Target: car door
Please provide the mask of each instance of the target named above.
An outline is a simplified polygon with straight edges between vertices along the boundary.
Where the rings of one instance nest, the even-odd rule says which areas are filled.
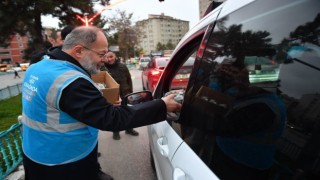
[[[219,178],[215,175],[212,171],[206,164],[194,151],[190,146],[188,138],[184,136],[186,134],[185,131],[189,131],[179,121],[183,121],[179,116],[178,120],[171,123],[171,127],[179,135],[179,139],[183,138],[183,141],[176,151],[173,157],[171,162],[173,170],[173,179],[207,179],[214,180]],[[169,90],[172,92],[178,91],[179,92],[183,92],[185,99],[186,93],[192,90],[192,86],[194,83],[194,76],[202,72],[198,72],[198,68],[200,61],[200,56],[202,52],[208,37],[210,31],[211,31],[215,24],[213,23],[207,27],[207,34],[200,40],[199,38],[198,42],[192,42],[195,44],[189,44],[190,47],[196,47],[192,52],[190,48],[189,52],[193,53],[183,58],[187,58],[187,59],[181,67],[175,70],[176,74],[172,80]],[[191,59],[197,59],[194,61],[193,68],[191,74],[188,78],[187,86],[182,86],[182,89],[177,89],[176,83],[177,79],[184,70],[190,60]],[[185,109],[185,105],[184,102],[181,113],[183,113],[183,109]],[[200,144],[204,142],[199,142]],[[182,58],[180,55],[179,58]]]
[[[168,121],[163,122],[151,125],[148,128],[152,138],[151,142],[153,147],[152,152],[154,152],[154,160],[158,170],[157,175],[159,179],[164,179],[168,180],[175,179],[217,179],[217,178],[202,160],[193,151],[184,141],[182,136],[181,125],[175,122],[171,122],[170,117],[168,117]],[[182,92],[187,91],[187,82],[185,86],[177,86],[177,76],[179,76],[184,69],[185,63],[178,68],[176,66],[171,66],[163,72],[167,74],[170,70],[170,74],[174,74],[170,80],[166,81],[169,85],[169,92],[173,93],[176,92]],[[179,59],[187,59],[186,60],[194,59],[198,50],[201,38],[199,38],[188,47],[189,48],[182,51],[190,53],[185,57],[179,56]],[[167,151],[168,152],[169,156],[163,154]],[[174,67],[174,70],[169,68]]]
[[[150,143],[152,147],[150,148],[156,147],[160,139],[165,139],[166,148],[170,150],[170,154],[166,157],[162,155],[160,150],[152,149],[154,153],[156,167],[157,169],[157,175],[159,179],[171,180],[174,179],[218,179],[214,174],[200,158],[193,151],[184,141],[182,135],[181,127],[180,123],[171,121],[171,115],[169,115],[167,121],[148,126],[149,134],[152,134],[152,138]],[[186,67],[190,66],[190,60],[195,64],[192,65],[192,73],[196,73],[197,65],[196,55],[198,51],[203,51],[204,46],[201,48],[201,42],[205,42],[208,37],[204,35],[206,31],[211,31],[214,26],[214,21],[218,14],[219,10],[216,10],[211,16],[211,23],[204,26],[192,35],[184,40],[185,44],[177,47],[175,52],[161,77],[154,93],[154,97],[157,98],[161,97],[167,92],[172,93],[179,92],[183,92],[188,90],[189,73],[191,73],[188,69],[186,72]],[[182,79],[180,75],[183,75],[183,85],[179,85],[176,81]],[[172,117],[179,117],[176,114]]]
[[[182,110],[179,119],[175,124],[179,126],[180,136],[184,140],[177,150],[172,160],[172,164],[174,175],[190,179],[213,179],[213,177],[206,178],[205,173],[214,172],[220,179],[319,179],[320,175],[319,138],[319,80],[315,80],[319,77],[319,31],[314,29],[319,29],[319,1],[312,0],[302,1],[268,1],[258,0],[234,11],[221,11],[222,16],[218,18],[217,25],[206,34],[210,34],[208,38],[204,37],[197,54],[196,61],[184,97]],[[241,117],[232,117],[238,120],[235,124],[228,124],[227,116],[233,113],[232,109],[239,100],[248,104],[247,96],[259,103],[264,103],[265,99],[256,99],[257,90],[278,98],[281,103],[271,105],[277,109],[278,122],[272,125],[273,131],[264,127],[270,127],[270,122],[275,122],[272,116],[265,125],[260,124],[260,120],[268,114],[261,107],[252,106],[245,111],[235,114]],[[298,12],[306,10],[303,16],[293,16]],[[272,135],[272,141],[265,136],[266,131]],[[255,128],[256,124],[260,126],[259,130]],[[227,1],[228,4],[236,1]],[[269,147],[271,151],[266,151]],[[256,173],[251,174],[251,170]],[[245,147],[248,151],[244,151]]]
[[[150,72],[150,69],[153,68],[153,67],[155,63],[153,58],[147,65],[146,68],[143,69],[141,75],[142,73],[142,82],[143,90],[147,90],[148,88],[148,76]]]
[[[174,178],[172,176],[174,167],[171,164],[171,160],[175,152],[178,147],[182,142],[182,140],[179,136],[171,127],[166,120],[158,123],[154,124],[148,126],[148,131],[151,150],[151,155],[152,157],[157,170],[157,176],[159,180],[169,180]]]

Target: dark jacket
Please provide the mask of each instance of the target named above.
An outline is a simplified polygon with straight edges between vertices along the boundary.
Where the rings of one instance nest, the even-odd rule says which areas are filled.
[[[128,107],[126,106],[115,107],[104,98],[99,90],[91,83],[87,80],[82,78],[81,77],[68,85],[63,92],[59,104],[60,110],[65,112],[74,118],[88,125],[102,130],[113,131],[118,131],[147,125],[159,122],[165,120],[166,116],[166,107],[164,102],[160,99]],[[78,61],[77,61],[58,48],[48,53],[51,59],[56,59],[70,62],[82,68]],[[90,76],[89,73],[86,75]]]
[[[117,60],[116,60],[115,64],[109,65],[110,64],[105,64],[106,69],[102,68],[102,70],[106,70],[120,86],[120,97],[123,97],[128,94],[133,92],[133,89],[131,75],[126,65],[121,63]]]
[[[30,65],[34,64],[42,60],[44,57],[46,55],[50,52],[54,50],[55,49],[59,48],[61,51],[62,46],[53,46],[55,47],[51,47],[46,50],[44,50],[32,56],[31,55]]]

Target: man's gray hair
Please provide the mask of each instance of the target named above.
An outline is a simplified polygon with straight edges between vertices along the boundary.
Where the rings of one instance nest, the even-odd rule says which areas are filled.
[[[70,49],[77,45],[82,45],[87,47],[90,48],[93,43],[97,40],[97,33],[100,31],[104,33],[101,29],[93,26],[82,26],[75,28],[66,38],[63,44],[62,49],[65,50]]]

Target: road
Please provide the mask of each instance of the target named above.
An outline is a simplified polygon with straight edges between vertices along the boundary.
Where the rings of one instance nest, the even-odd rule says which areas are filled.
[[[104,172],[113,176],[115,180],[157,180],[155,173],[151,168],[150,159],[149,145],[147,131],[146,126],[134,129],[139,132],[139,136],[132,136],[125,134],[123,130],[120,133],[121,139],[118,141],[113,140],[112,136],[112,132],[108,132],[102,131],[99,132],[99,151],[102,155],[98,159],[102,168]],[[4,87],[10,86],[21,83],[25,72],[19,72],[20,78],[14,79],[14,74],[0,75],[0,89]],[[136,69],[130,69],[134,87],[134,91],[142,90],[141,77],[141,71]]]
[[[23,78],[25,73],[25,71],[20,71],[22,72],[18,72],[18,73],[21,78],[14,78],[14,73],[6,73],[0,72],[0,89],[6,88],[8,86],[13,86],[17,84],[21,84]]]

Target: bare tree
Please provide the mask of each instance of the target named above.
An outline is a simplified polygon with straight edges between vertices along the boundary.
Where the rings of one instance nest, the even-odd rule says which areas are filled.
[[[107,21],[107,25],[109,25],[108,30],[108,35],[111,36],[117,35],[117,44],[119,47],[121,56],[123,56],[125,60],[126,59],[136,56],[139,51],[137,51],[136,46],[138,44],[138,40],[140,35],[141,34],[139,30],[132,21],[132,19],[133,13],[127,13],[126,11],[116,10],[117,13],[111,18],[106,20]],[[114,45],[116,44],[112,44],[110,45]]]
[[[0,30],[0,46],[5,47],[9,45],[10,39],[15,33],[22,35],[29,34],[30,38],[28,44],[28,50],[24,52],[27,55],[38,50],[41,51],[44,45],[43,30],[41,19],[41,15],[51,15],[58,18],[62,22],[60,25],[61,27],[67,25],[82,25],[81,21],[77,20],[76,15],[81,16],[85,14],[94,14],[93,5],[95,3],[105,4],[109,2],[109,0],[87,0],[67,1],[45,0],[2,0],[0,3]],[[98,18],[94,20],[95,25],[99,23]],[[28,56],[24,57],[28,59]]]

